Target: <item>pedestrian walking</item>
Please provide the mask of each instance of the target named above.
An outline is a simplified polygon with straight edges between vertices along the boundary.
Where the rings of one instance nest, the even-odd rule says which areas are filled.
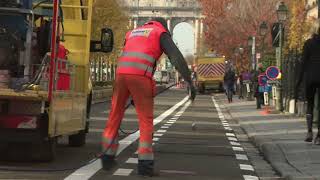
[[[243,72],[239,74],[237,81],[239,93],[239,99],[244,99],[243,94],[243,87],[244,89],[243,85],[244,87],[243,78]]]
[[[296,89],[298,89],[304,77],[305,81],[305,88],[307,103],[307,115],[306,113],[307,129],[308,131],[305,140],[307,142],[312,142],[313,138],[313,133],[312,129],[313,125],[313,114],[315,94],[317,88],[320,88],[320,32],[320,28],[319,21],[317,21],[310,30],[311,38],[306,41],[304,45],[301,62],[301,66],[302,70],[300,75],[298,81]],[[320,122],[318,118],[318,133],[314,141],[315,144],[320,145]]]
[[[108,170],[115,166],[115,157],[119,146],[118,139],[118,131],[123,117],[127,100],[131,95],[138,115],[140,135],[138,150],[138,174],[144,176],[154,176],[154,155],[152,146],[153,132],[153,107],[155,92],[155,87],[152,78],[158,60],[163,53],[167,55],[171,62],[190,86],[191,95],[189,99],[194,100],[196,95],[195,89],[192,84],[190,72],[183,56],[176,46],[172,39],[169,31],[167,27],[165,19],[161,18],[155,18],[142,26],[131,31],[126,34],[125,43],[122,54],[118,60],[118,64],[116,74],[116,78],[113,92],[111,109],[107,123],[103,134],[102,141],[103,156],[101,157],[103,169]]]
[[[258,66],[258,70],[256,71],[254,71],[254,73],[252,77],[253,77],[253,82],[254,96],[256,99],[256,107],[257,109],[261,109],[261,106],[264,102],[264,93],[259,91],[259,78],[258,80],[259,75],[263,74],[264,73],[263,66],[264,65],[260,64]]]
[[[228,101],[230,104],[233,100],[233,94],[235,90],[234,87],[236,78],[235,76],[235,72],[231,69],[233,68],[228,68],[224,76],[224,85],[226,93],[228,100]]]

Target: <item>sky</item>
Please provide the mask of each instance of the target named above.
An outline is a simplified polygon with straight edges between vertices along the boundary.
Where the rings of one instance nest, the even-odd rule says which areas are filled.
[[[178,46],[178,47],[184,56],[188,54],[194,54],[194,32],[193,28],[190,24],[183,22],[184,23],[180,23],[174,28],[173,33],[173,38],[176,43]]]

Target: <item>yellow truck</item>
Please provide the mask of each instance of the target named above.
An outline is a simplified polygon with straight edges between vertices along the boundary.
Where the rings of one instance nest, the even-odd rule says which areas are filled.
[[[207,90],[211,89],[218,90],[223,90],[223,79],[225,71],[225,58],[223,57],[202,57],[197,59],[196,69],[197,75],[197,86],[199,93],[203,93]]]
[[[90,52],[111,52],[113,45],[113,34],[111,30],[106,28],[101,30],[101,40],[97,41],[91,40],[92,0],[56,0],[52,1],[34,0],[5,0],[0,2],[0,131],[0,145],[7,148],[7,152],[19,148],[25,150],[30,148],[30,155],[32,159],[46,161],[53,160],[55,156],[55,148],[57,137],[64,136],[69,136],[69,146],[80,146],[84,145],[89,124],[88,119],[90,104],[89,56]]]

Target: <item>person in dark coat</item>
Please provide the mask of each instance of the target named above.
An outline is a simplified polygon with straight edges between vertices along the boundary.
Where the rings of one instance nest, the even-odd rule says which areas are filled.
[[[259,75],[263,73],[264,72],[263,67],[263,65],[262,64],[258,64],[258,70],[254,72],[253,80],[252,80],[254,84],[254,96],[256,99],[256,105],[257,109],[261,109],[261,104],[262,106],[264,102],[263,98],[264,100],[264,94],[263,92],[259,92],[259,78],[258,80]]]
[[[230,67],[226,72],[224,76],[224,85],[226,92],[229,104],[230,103],[232,102],[232,96],[235,90],[234,88],[236,77],[235,78],[235,73]]]
[[[306,82],[305,88],[307,103],[307,112],[306,117],[308,132],[305,141],[308,142],[312,142],[313,138],[312,126],[313,124],[313,114],[315,94],[317,88],[320,88],[320,31],[319,20],[314,25],[311,30],[312,37],[305,42],[302,55],[301,64],[302,71],[299,77],[296,89],[298,89],[302,81],[303,77],[305,78]],[[320,145],[320,123],[318,123],[318,133],[314,141],[315,144]]]

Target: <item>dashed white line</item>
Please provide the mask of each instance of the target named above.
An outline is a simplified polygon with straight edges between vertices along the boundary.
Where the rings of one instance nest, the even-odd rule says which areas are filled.
[[[168,122],[166,123],[173,124],[176,122],[169,122],[171,121]]]
[[[161,126],[162,129],[168,129],[170,127],[166,126]]]
[[[164,126],[171,126],[173,124],[164,124]]]
[[[163,130],[161,129],[156,132],[163,133],[167,132],[167,130]]]
[[[233,133],[226,133],[226,135],[229,141],[232,146],[233,151],[242,152],[244,152],[244,149],[241,147],[237,147],[240,146],[242,145],[238,142],[234,142],[237,141],[238,141],[235,134]],[[225,116],[223,115],[218,103],[216,101],[213,96],[212,99],[212,100],[216,108],[218,113],[218,117],[219,117],[225,130],[229,130],[232,131],[232,128],[230,128],[229,122],[225,120]],[[252,171],[254,171],[253,165],[241,164],[239,165],[241,170]],[[239,160],[243,160],[248,161],[248,157],[246,155],[242,154],[236,154],[236,159]],[[243,175],[244,180],[259,180],[259,178],[255,176],[247,175]],[[223,107],[225,106],[220,106]]]
[[[243,170],[254,171],[254,170],[253,166],[245,164],[240,164],[240,169]]]
[[[132,173],[133,169],[123,169],[121,168],[117,170],[113,175],[120,176],[128,176]]]
[[[244,149],[241,147],[234,147],[233,145],[232,149],[235,151],[242,151],[243,153]]]
[[[90,179],[97,172],[102,168],[101,161],[102,160],[98,159],[91,164],[80,168],[65,178],[65,180],[76,180],[80,179],[85,180]],[[156,118],[154,120],[154,125],[158,124],[172,114],[173,112],[184,104],[185,104],[183,109],[185,109],[191,104],[190,100],[187,104],[186,102],[188,101],[189,97],[187,95],[185,98],[166,111]],[[130,145],[122,143],[125,141],[130,141],[134,142],[135,141],[139,138],[140,132],[141,131],[137,131],[137,132],[128,136],[119,142],[120,145],[117,154],[118,155],[125,149]],[[81,176],[78,175],[81,174]]]
[[[160,138],[153,138],[153,142],[154,140],[155,142],[160,140],[158,139]]]
[[[235,134],[233,133],[226,133],[226,136],[233,137],[235,137]]]
[[[241,144],[237,142],[231,141],[230,140],[230,144],[234,146],[241,146]]]
[[[255,176],[247,175],[245,175],[243,176],[245,180],[259,180],[259,178]]]
[[[238,139],[234,137],[228,137],[228,140],[231,141],[238,141]]]
[[[160,137],[164,135],[163,134],[156,133],[152,136]]]
[[[236,154],[236,159],[239,160],[248,160],[248,157],[246,155],[242,154]]]
[[[126,163],[133,164],[138,164],[138,158],[129,158],[126,162]]]

